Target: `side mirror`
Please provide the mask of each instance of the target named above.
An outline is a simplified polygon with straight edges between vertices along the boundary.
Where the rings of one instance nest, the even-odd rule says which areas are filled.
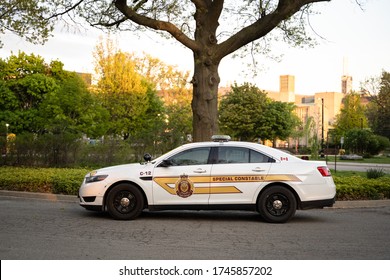
[[[152,156],[148,153],[144,154],[144,159],[146,162],[150,162],[152,160]]]

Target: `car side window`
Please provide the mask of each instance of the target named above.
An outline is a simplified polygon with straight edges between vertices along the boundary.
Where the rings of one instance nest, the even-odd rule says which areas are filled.
[[[261,153],[247,148],[239,147],[219,147],[218,150],[218,159],[216,163],[218,164],[235,163],[261,163],[272,162],[269,157]]]
[[[201,148],[196,148],[187,150],[179,153],[169,158],[169,160],[173,166],[199,165],[206,164],[208,163],[208,161],[211,148],[209,147],[203,147]]]
[[[217,163],[219,164],[232,163],[248,163],[249,161],[249,149],[237,147],[219,147],[218,152],[218,159]]]
[[[260,163],[275,162],[275,160],[259,152],[252,150],[250,150],[250,163]]]

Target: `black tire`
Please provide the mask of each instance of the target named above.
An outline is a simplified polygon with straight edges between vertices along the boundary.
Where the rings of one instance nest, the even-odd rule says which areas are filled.
[[[284,223],[291,219],[294,215],[296,211],[297,207],[297,201],[294,195],[290,190],[285,187],[281,186],[271,186],[265,190],[261,194],[258,200],[258,210],[263,219],[268,222],[275,223]]]
[[[144,201],[143,196],[140,190],[136,186],[128,184],[121,184],[114,187],[109,193],[107,197],[107,209],[109,213],[114,219],[123,220],[130,220],[134,219],[138,217],[142,211],[144,207]]]

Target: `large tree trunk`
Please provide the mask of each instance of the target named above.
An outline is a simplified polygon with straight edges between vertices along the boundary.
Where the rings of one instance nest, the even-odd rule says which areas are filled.
[[[194,57],[193,93],[192,107],[193,113],[193,138],[195,142],[204,141],[210,141],[212,135],[218,132],[218,88],[220,81],[218,73],[218,68],[221,58],[216,55],[217,49],[216,31],[219,24],[218,19],[223,6],[223,1],[210,1],[197,7],[194,17],[196,21],[195,40],[197,43],[197,48],[193,49]]]
[[[205,58],[194,55],[195,66],[194,69],[194,76],[192,81],[193,85],[193,98],[192,102],[193,120],[193,137],[194,141],[209,141],[212,135],[218,132],[218,88],[220,80],[218,73],[218,65],[209,64]]]

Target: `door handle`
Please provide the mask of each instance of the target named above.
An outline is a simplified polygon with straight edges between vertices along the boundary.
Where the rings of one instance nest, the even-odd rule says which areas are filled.
[[[206,170],[202,169],[199,168],[199,169],[192,171],[195,173],[206,173]]]
[[[257,172],[262,172],[267,170],[263,169],[259,168],[261,167],[256,167],[258,168],[252,169],[252,171]]]

